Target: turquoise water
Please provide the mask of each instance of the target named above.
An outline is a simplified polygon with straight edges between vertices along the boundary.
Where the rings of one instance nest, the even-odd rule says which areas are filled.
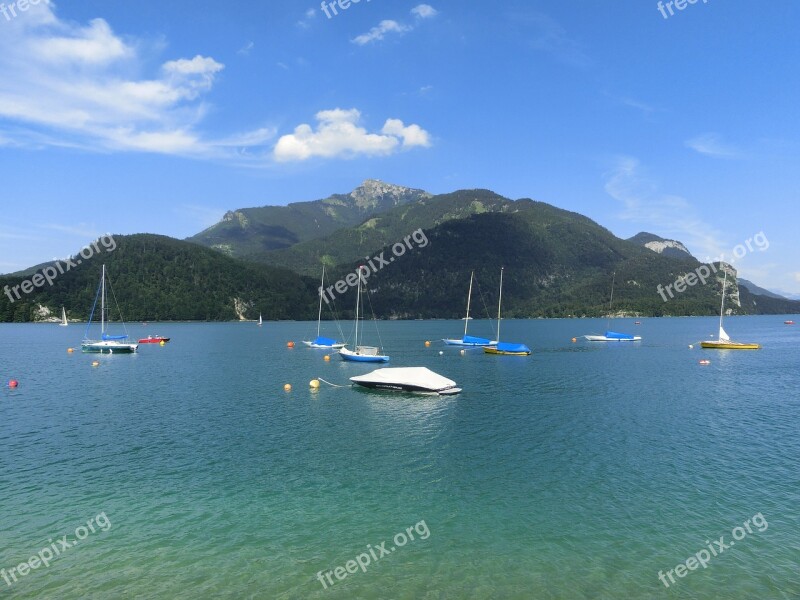
[[[316,327],[307,323],[163,324],[131,327],[134,336],[159,333],[174,338],[164,347],[145,345],[133,356],[67,354],[67,346],[79,347],[82,326],[0,325],[0,381],[19,379],[19,389],[0,388],[0,570],[15,567],[66,534],[74,542],[76,529],[102,513],[111,526],[93,531],[46,567],[41,566],[9,585],[0,577],[0,594],[10,598],[460,598],[800,598],[800,495],[799,328],[783,325],[784,317],[738,317],[725,321],[732,338],[763,343],[760,352],[707,351],[687,346],[717,331],[714,318],[615,320],[614,328],[644,335],[643,343],[608,345],[570,342],[571,337],[605,330],[602,320],[503,321],[504,340],[526,342],[535,352],[528,358],[491,356],[444,346],[437,339],[460,335],[463,321],[381,322],[380,332],[394,366],[424,365],[455,380],[465,391],[456,397],[408,397],[324,386],[313,392],[307,384],[315,376],[340,384],[372,367],[323,358],[324,352],[299,345]],[[756,529],[707,564],[666,587],[657,577],[703,549],[759,513],[768,527]],[[396,549],[372,563],[325,588],[316,577],[380,546]],[[472,321],[474,335],[490,335],[487,321]]]

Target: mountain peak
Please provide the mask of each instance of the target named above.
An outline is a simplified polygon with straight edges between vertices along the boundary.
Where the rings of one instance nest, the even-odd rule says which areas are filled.
[[[628,239],[628,241],[644,247],[664,256],[675,258],[692,258],[691,254],[684,244],[675,240],[666,239],[651,233],[645,232],[641,232],[636,235]]]
[[[424,197],[430,197],[430,194],[420,189],[410,188],[389,183],[376,179],[365,179],[359,187],[356,188],[348,195],[354,200],[356,205],[361,208],[373,208],[379,205],[388,206],[394,206]]]

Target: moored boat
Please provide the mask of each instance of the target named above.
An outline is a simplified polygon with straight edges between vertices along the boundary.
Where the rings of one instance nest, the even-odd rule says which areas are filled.
[[[455,382],[436,373],[425,367],[399,367],[395,368],[381,368],[364,375],[356,376],[349,378],[353,383],[370,389],[414,393],[446,395],[458,394],[462,391]]]
[[[106,275],[105,264],[102,267],[101,279],[87,325],[84,339],[81,345],[82,352],[87,353],[94,353],[123,354],[135,353],[138,348],[138,344],[124,341],[128,338],[127,332],[123,335],[110,335],[106,332],[107,320],[106,315],[107,309],[106,294]],[[100,340],[92,340],[88,338],[89,329],[91,326],[98,298],[100,298],[101,302],[100,312],[101,316],[101,336]]]
[[[149,336],[146,338],[142,338],[137,341],[141,344],[152,343],[169,342],[171,338],[155,335],[157,336]]]
[[[719,323],[718,340],[709,340],[701,342],[701,348],[708,349],[739,350],[756,350],[762,347],[757,343],[745,343],[732,341],[723,327],[724,304],[728,270],[725,270],[722,293]]]

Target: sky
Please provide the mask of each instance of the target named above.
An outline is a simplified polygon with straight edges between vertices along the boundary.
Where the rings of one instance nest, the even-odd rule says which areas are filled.
[[[316,199],[351,191],[367,177],[440,193],[485,187],[512,199],[531,198],[586,215],[624,239],[643,230],[683,242],[699,260],[732,259],[740,275],[770,289],[800,295],[798,227],[800,182],[800,4],[794,0],[707,0],[586,2],[582,0],[409,1],[399,0],[243,2],[83,0],[79,2],[5,1],[0,6],[0,274],[73,254],[100,235],[147,232],[186,238],[217,222],[227,210]]]

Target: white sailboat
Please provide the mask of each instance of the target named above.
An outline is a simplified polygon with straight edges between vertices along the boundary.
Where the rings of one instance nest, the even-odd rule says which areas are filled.
[[[526,356],[531,354],[531,350],[527,345],[519,343],[500,342],[500,334],[501,314],[502,296],[503,274],[504,269],[501,266],[498,306],[497,327],[497,342],[495,346],[483,346],[484,353],[498,355],[503,355]]]
[[[262,316],[260,312],[258,322],[258,326],[262,326],[263,324]]]
[[[376,347],[359,345],[359,316],[362,276],[359,268],[357,296],[355,315],[355,321],[354,350],[350,350],[346,347],[342,347],[339,351],[340,356],[344,361],[359,362],[389,362],[390,356],[380,354],[380,348]],[[362,338],[363,336],[363,325],[362,327]]]
[[[59,325],[64,327],[68,326],[68,323],[65,309],[62,305],[62,319]]]
[[[320,335],[322,306],[323,298],[322,291],[324,288],[324,280],[325,268],[323,264],[321,283],[320,287],[317,332],[317,337],[313,340],[304,340],[303,343],[307,346],[314,348],[333,349],[343,348],[345,344],[337,341],[331,338],[324,337]]]
[[[584,337],[587,341],[600,342],[640,341],[642,340],[641,336],[623,333],[620,333],[609,330],[607,330],[604,335],[585,335]],[[612,277],[612,282],[609,306],[609,312],[610,314],[613,301],[613,297],[615,280],[615,272]]]
[[[723,327],[724,304],[727,278],[727,270],[725,270],[720,311],[718,340],[709,340],[701,342],[701,347],[708,349],[760,349],[760,345],[756,343],[745,343],[732,341]]]
[[[467,335],[469,322],[472,318],[469,313],[470,313],[471,296],[473,284],[474,270],[471,274],[468,295],[465,322],[464,334],[462,338],[458,339],[444,339],[442,340],[445,344],[459,346],[480,347],[494,345],[498,342],[483,338]]]
[[[106,284],[105,265],[103,265],[100,283],[98,289],[87,326],[84,339],[81,345],[83,353],[134,353],[138,348],[138,344],[124,341],[128,338],[128,334],[112,336],[106,333],[106,325],[107,321],[106,316],[107,307],[106,294]],[[101,299],[101,336],[100,340],[92,340],[88,338],[89,330],[97,303],[98,297]]]

